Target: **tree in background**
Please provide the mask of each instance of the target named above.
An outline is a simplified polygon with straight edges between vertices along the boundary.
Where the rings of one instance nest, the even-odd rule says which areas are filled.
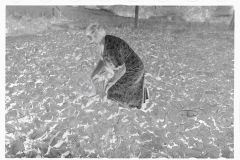
[[[235,13],[233,9],[232,18],[230,22],[229,28],[230,30],[234,30],[234,25],[235,19],[234,21]]]
[[[135,9],[135,28],[139,27],[138,26],[138,20],[139,10],[139,6],[136,6]]]

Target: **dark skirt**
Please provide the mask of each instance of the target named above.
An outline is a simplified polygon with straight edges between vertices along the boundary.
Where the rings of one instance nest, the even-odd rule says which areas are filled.
[[[126,71],[124,75],[112,86],[109,89],[107,93],[107,98],[114,101],[118,102],[122,104],[126,104],[131,108],[136,108],[140,109],[142,105],[143,97],[144,76],[143,70],[141,70],[137,72],[135,71]]]

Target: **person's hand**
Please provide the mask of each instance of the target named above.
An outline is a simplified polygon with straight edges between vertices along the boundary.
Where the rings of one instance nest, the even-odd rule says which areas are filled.
[[[104,93],[108,93],[107,92],[110,87],[110,85],[111,84],[107,83],[104,88]]]
[[[107,93],[108,90],[114,83],[110,81],[108,81],[105,86],[104,89],[104,93]]]
[[[96,83],[94,82],[99,78],[96,76],[92,77],[91,78],[92,83]]]

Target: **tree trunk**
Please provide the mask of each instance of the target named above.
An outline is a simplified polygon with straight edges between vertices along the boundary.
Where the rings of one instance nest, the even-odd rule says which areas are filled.
[[[232,19],[231,19],[229,27],[230,30],[234,30],[234,22],[235,12],[233,11]]]
[[[55,17],[54,6],[52,9],[52,13],[53,17]]]
[[[135,28],[139,27],[138,26],[138,18],[139,10],[139,6],[136,6],[135,9]]]

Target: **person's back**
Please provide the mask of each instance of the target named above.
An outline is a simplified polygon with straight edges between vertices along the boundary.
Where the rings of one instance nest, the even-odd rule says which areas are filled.
[[[121,66],[124,62],[125,64],[127,72],[128,71],[139,71],[144,69],[144,66],[142,61],[140,58],[131,48],[124,40],[118,37],[111,35],[107,35],[105,36],[104,49],[103,58],[107,56],[107,57],[112,58],[113,62],[114,62],[116,67]],[[114,60],[115,58],[115,62]]]

